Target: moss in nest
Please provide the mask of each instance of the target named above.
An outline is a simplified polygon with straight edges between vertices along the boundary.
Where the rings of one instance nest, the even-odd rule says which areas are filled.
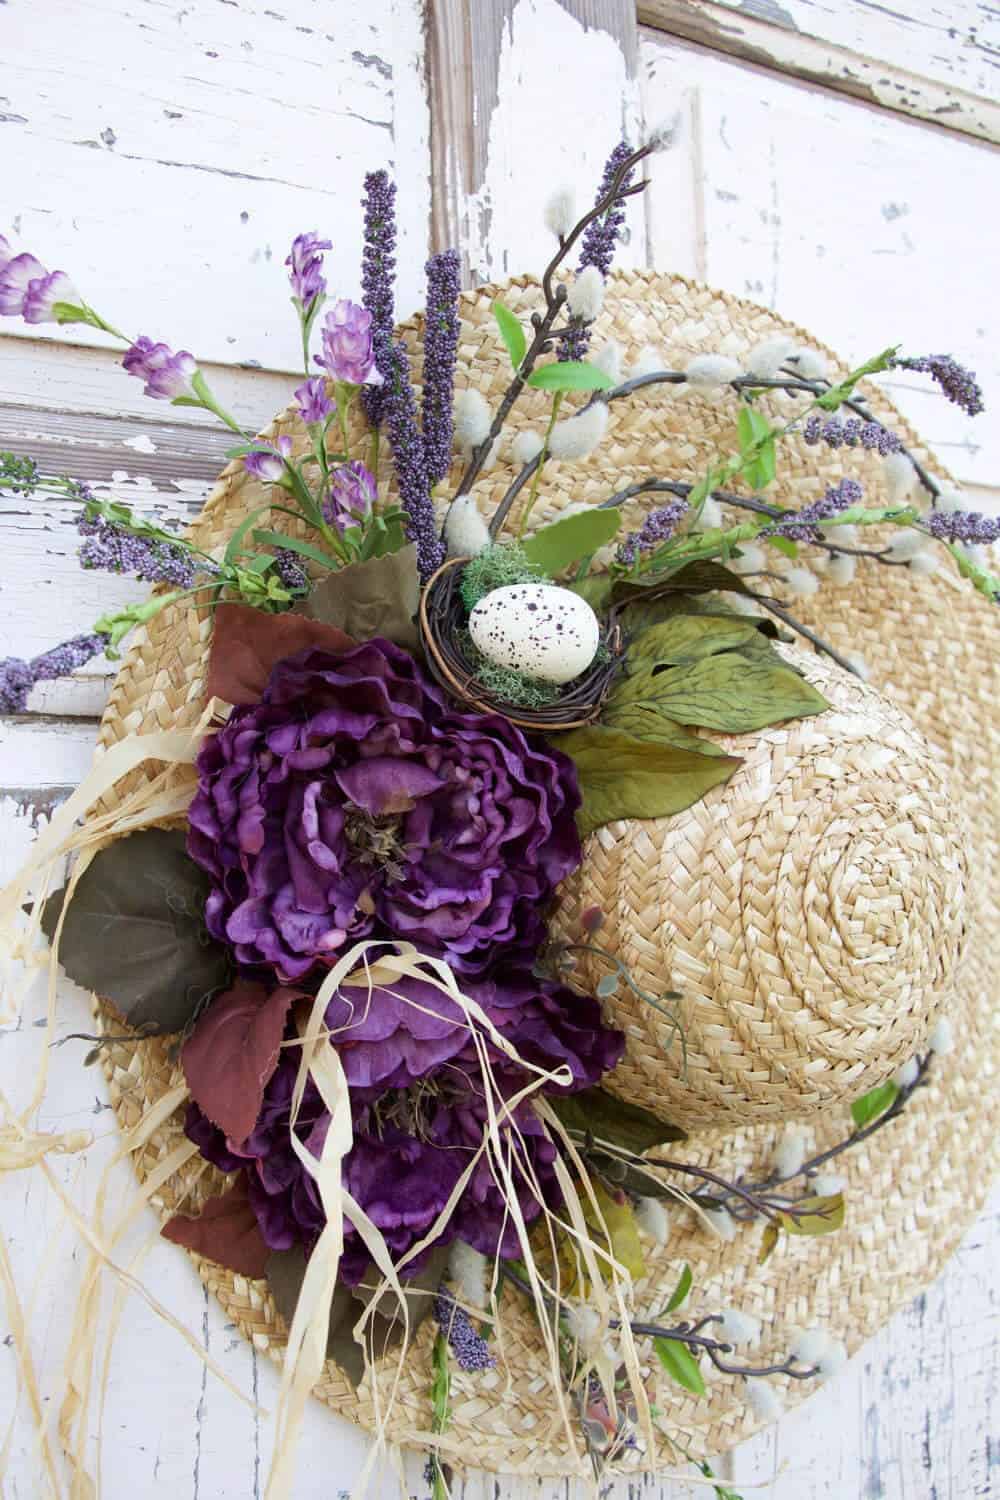
[[[558,685],[533,680],[518,671],[489,662],[474,644],[468,631],[463,629],[458,637],[460,649],[476,679],[490,695],[512,706],[535,709],[547,707],[559,699],[562,691]]]
[[[499,587],[522,583],[546,581],[545,576],[539,567],[529,561],[519,543],[512,541],[491,544],[469,561],[464,570],[460,587],[463,601],[468,612],[486,595]]]

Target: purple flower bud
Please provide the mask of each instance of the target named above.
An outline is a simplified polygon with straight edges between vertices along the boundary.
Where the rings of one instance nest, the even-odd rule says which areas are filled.
[[[334,471],[331,476],[329,494],[323,505],[323,514],[327,521],[342,531],[353,525],[362,524],[370,514],[377,495],[377,484],[375,478],[362,462],[355,461]]]
[[[57,303],[80,306],[80,295],[67,274],[61,271],[56,271],[29,281],[24,297],[23,318],[29,324],[57,321],[53,311]]]
[[[306,424],[323,423],[336,409],[336,403],[327,396],[325,376],[317,376],[306,381],[295,390],[295,397],[302,419]]]
[[[286,460],[290,457],[292,449],[292,439],[287,436],[280,436],[274,444],[259,448],[244,457],[244,465],[247,472],[262,483],[278,483],[284,477],[286,469]]]
[[[382,376],[374,366],[374,355],[372,341],[372,315],[366,308],[341,298],[325,316],[322,332],[323,354],[316,356],[317,362],[326,369],[331,378],[359,386],[365,383],[382,384]]]
[[[294,297],[299,301],[303,314],[307,316],[314,302],[325,293],[327,284],[322,274],[323,262],[322,252],[332,248],[332,241],[319,238],[316,232],[312,231],[297,235],[284,264],[290,268],[289,278]]]
[[[56,302],[79,302],[79,295],[66,273],[59,271],[49,273],[33,255],[25,253],[9,258],[9,244],[4,239],[0,245],[0,315],[21,316],[28,322],[34,324],[53,320],[52,309]]]
[[[125,354],[122,364],[127,373],[144,381],[144,394],[154,399],[174,400],[180,397],[195,398],[192,380],[197,370],[197,364],[192,354],[181,349],[175,353],[164,343],[155,343],[146,336],[140,336]]]

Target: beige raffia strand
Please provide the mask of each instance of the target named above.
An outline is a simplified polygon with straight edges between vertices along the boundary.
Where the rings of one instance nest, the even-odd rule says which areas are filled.
[[[1000,755],[996,707],[1000,692],[995,611],[949,576],[926,580],[861,560],[853,589],[823,588],[795,611],[842,650],[860,650],[870,663],[873,683],[919,730],[852,685],[843,714],[858,727],[857,748],[877,742],[877,718],[900,728],[895,825],[877,776],[838,745],[830,763],[842,763],[871,808],[838,796],[837,777],[824,778],[803,741],[767,740],[760,775],[789,794],[791,837],[799,829],[808,863],[780,860],[780,820],[761,819],[757,835],[772,864],[773,899],[746,864],[758,855],[753,830],[743,839],[744,872],[754,911],[745,914],[733,887],[717,909],[715,941],[744,984],[761,940],[802,945],[801,961],[779,975],[799,1008],[813,963],[845,974],[844,951],[871,959],[894,1015],[862,1024],[868,1061],[884,1045],[880,1068],[904,1051],[901,989],[892,986],[876,944],[892,943],[925,984],[914,1021],[913,1044],[942,995],[931,969],[939,941],[949,964],[959,941],[951,913],[946,923],[923,886],[937,840],[950,867],[934,871],[934,890],[955,901],[963,888],[966,942],[950,1011],[958,1038],[957,1052],[936,1065],[934,1081],[904,1116],[841,1162],[848,1181],[848,1228],[833,1238],[790,1242],[758,1268],[756,1228],[725,1244],[685,1209],[674,1210],[668,1245],[649,1251],[649,1278],[636,1289],[639,1314],[659,1311],[683,1261],[691,1263],[695,1289],[691,1312],[736,1304],[765,1321],[762,1355],[787,1353],[789,1329],[821,1323],[855,1349],[941,1268],[984,1198],[996,1152],[998,1008],[992,1000],[1000,937],[1000,839],[995,781]],[[516,1295],[503,1297],[502,1367],[487,1375],[454,1373],[453,1424],[442,1450],[457,1463],[522,1474],[586,1473],[558,1427],[537,1328]],[[666,386],[614,405],[606,439],[588,462],[548,468],[536,514],[546,521],[574,500],[593,502],[654,471],[692,480],[732,438],[733,408]],[[675,369],[697,352],[743,353],[771,332],[787,332],[815,346],[805,333],[765,310],[679,277],[633,272],[615,276],[596,339],[615,336],[628,357],[652,343]],[[194,723],[200,715],[209,620],[193,612],[172,610],[144,631],[119,675],[100,733],[105,745],[137,732]],[[716,1376],[703,1400],[665,1383],[656,1395],[669,1429],[707,1453],[724,1451],[756,1426],[736,1382]],[[111,1044],[106,1062],[112,1100],[122,1124],[132,1126],[175,1080],[163,1041]],[[674,1154],[730,1174],[766,1167],[779,1125],[733,1120],[727,1093],[722,1126],[701,1131]],[[200,1275],[244,1334],[281,1361],[286,1332],[266,1288],[195,1257]],[[495,287],[464,297],[458,385],[473,383],[494,404],[509,376],[490,312]],[[426,1324],[401,1375],[387,1437],[406,1443],[430,1432],[429,1357],[432,1330]],[[217,546],[267,493],[234,463],[225,470],[195,529],[200,546]],[[815,497],[845,470],[844,456],[789,443],[783,447],[775,499],[797,505]],[[754,1017],[772,988],[762,984],[757,1007],[726,1009],[724,991],[712,997],[715,1055],[746,1051]],[[376,1410],[368,1382],[358,1395],[329,1361],[314,1391],[330,1406],[371,1428]],[[678,820],[617,825],[614,840],[622,862],[647,838],[662,848]],[[876,393],[872,407],[935,473],[945,473],[891,403]],[[843,1136],[847,1110],[831,1105],[805,1126],[818,1150]],[[144,1178],[180,1136],[176,1116],[134,1158]],[[475,487],[488,516],[513,476],[505,456]],[[855,452],[847,460],[874,502],[885,497],[879,459]],[[505,302],[525,320],[537,305],[537,287],[525,277],[504,288]],[[514,427],[541,424],[545,398],[533,393],[516,409]],[[951,774],[950,807],[927,806],[941,769]],[[616,939],[638,946],[625,925],[633,910],[620,899],[614,911]],[[956,861],[951,818],[966,820],[966,867]],[[827,1095],[849,1082],[818,1052]],[[269,430],[304,443],[304,433],[288,412]],[[194,1186],[194,1202],[219,1189],[223,1179],[212,1169]],[[631,1463],[661,1467],[674,1459],[666,1443]],[[637,922],[654,902],[651,874],[634,903]],[[804,792],[810,776],[829,800],[818,810],[808,807]],[[892,901],[868,929],[868,902],[884,891]],[[168,1209],[186,1189],[183,1173],[159,1195]],[[790,413],[795,404],[782,395],[763,398],[766,411]],[[846,856],[840,869],[822,864],[827,839]],[[609,864],[614,852],[591,840],[587,861]],[[817,930],[826,903],[837,918],[836,937]],[[823,806],[852,820],[842,833],[823,820]],[[636,521],[657,502],[647,496],[628,507]],[[790,1032],[785,1014],[776,1040],[787,1055]],[[396,1369],[380,1374],[381,1410]],[[790,1403],[809,1393],[796,1382],[784,1394]],[[866,853],[864,818],[879,844]],[[678,1086],[668,1061],[663,1088]],[[806,1033],[818,1014],[803,1006]],[[706,846],[719,866],[722,844]],[[648,1054],[646,1033],[632,1044]]]

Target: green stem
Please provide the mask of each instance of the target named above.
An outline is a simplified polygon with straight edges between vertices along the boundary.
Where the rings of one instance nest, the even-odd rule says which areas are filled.
[[[564,393],[558,390],[553,396],[552,407],[537,465],[533,477],[528,499],[517,530],[517,540],[523,537],[538,495],[541,474],[548,454],[549,443]]]

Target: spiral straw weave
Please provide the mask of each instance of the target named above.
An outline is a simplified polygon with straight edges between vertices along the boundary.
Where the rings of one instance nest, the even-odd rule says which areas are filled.
[[[867,725],[858,744],[875,744],[883,717],[888,735],[900,734],[895,822],[877,777],[837,748],[866,802],[840,797],[832,777],[826,813],[809,807],[807,730],[765,731],[764,772],[782,788],[789,745],[794,753],[792,818],[810,865],[781,859],[779,821],[771,817],[745,839],[744,869],[761,857],[781,902],[780,920],[767,910],[767,885],[751,878],[752,912],[734,884],[715,907],[716,941],[745,981],[756,955],[758,932],[779,947],[787,930],[810,933],[808,961],[844,974],[840,946],[876,963],[888,1000],[895,995],[881,945],[897,944],[911,974],[928,980],[911,1044],[941,998],[944,971],[957,951],[961,892],[967,938],[950,1009],[959,1044],[904,1116],[838,1162],[848,1179],[846,1229],[831,1238],[791,1240],[758,1267],[758,1234],[750,1227],[726,1244],[676,1209],[667,1244],[648,1253],[648,1275],[638,1288],[638,1313],[658,1311],[685,1260],[693,1271],[692,1314],[735,1304],[765,1321],[760,1354],[786,1353],[791,1328],[821,1323],[855,1349],[943,1266],[982,1203],[996,1158],[998,1014],[991,1000],[1000,943],[1000,820],[995,785],[1000,746],[995,610],[952,575],[919,579],[862,560],[852,590],[822,589],[796,611],[841,650],[861,649],[871,664],[873,684],[919,727],[919,735],[872,694],[827,675],[822,685],[848,719]],[[452,1432],[475,1467],[531,1475],[589,1474],[588,1464],[557,1428],[537,1336],[521,1301],[508,1293],[503,1300],[503,1361],[494,1373],[454,1376]],[[586,464],[553,465],[538,505],[539,520],[548,520],[572,501],[594,501],[653,471],[695,479],[716,447],[729,448],[733,413],[692,394],[657,388],[613,409],[608,438]],[[652,342],[674,368],[702,350],[738,355],[773,331],[808,337],[766,310],[680,277],[632,271],[614,277],[598,332],[619,339],[627,355]],[[155,728],[193,724],[200,714],[210,621],[187,608],[166,612],[140,633],[118,676],[101,728],[102,745]],[[738,1381],[715,1377],[706,1400],[665,1382],[656,1395],[668,1428],[709,1454],[726,1450],[756,1427]],[[765,1167],[779,1127],[734,1119],[733,1070],[714,1088],[729,1122],[698,1133],[673,1153],[729,1176]],[[135,1124],[177,1079],[164,1041],[112,1042],[104,1056],[112,1102],[123,1128]],[[252,1282],[193,1255],[199,1274],[243,1334],[280,1361],[286,1332],[264,1282]],[[504,388],[509,370],[489,313],[495,287],[464,296],[458,386],[474,381],[492,403]],[[266,494],[235,462],[224,471],[193,532],[201,547],[215,547]],[[388,1435],[404,1443],[430,1428],[428,1325],[405,1367]],[[842,471],[835,456],[787,443],[774,496],[782,504],[804,504]],[[358,1395],[330,1362],[315,1394],[331,1407],[370,1427],[375,1417],[367,1385]],[[590,843],[588,861],[609,860],[609,842],[667,848],[672,822],[631,823]],[[181,1172],[155,1197],[166,1213],[218,1190],[222,1179],[212,1170],[193,1186],[193,1173]],[[135,1163],[143,1179],[178,1141],[183,1123],[177,1115],[156,1132]],[[807,1129],[817,1150],[842,1138],[849,1122],[839,1106],[812,1114]],[[887,399],[876,393],[871,406],[934,472],[944,473]],[[898,1018],[859,1022],[863,1035],[883,1037],[882,1068],[906,1050]],[[538,298],[535,283],[522,277],[501,290],[509,307],[526,318]],[[503,464],[476,485],[485,515],[495,507],[512,475]],[[823,1055],[820,1029],[816,1093],[842,1087],[847,1069]],[[877,499],[881,477],[877,459],[852,454],[851,465]],[[675,1454],[664,1449],[628,1457],[637,1469],[673,1463]],[[516,424],[540,422],[544,398],[531,393]],[[305,439],[287,412],[268,431]],[[951,802],[944,807],[936,756],[951,779]],[[963,817],[970,833],[964,866],[956,832]],[[791,411],[788,397],[767,398],[771,411]],[[828,907],[836,925],[826,937],[818,930]],[[817,871],[817,898],[798,896]],[[808,1393],[801,1383],[789,1383],[789,1403]],[[630,509],[637,521],[652,506],[639,499]],[[841,833],[833,809],[852,821]],[[834,862],[849,845],[852,861]],[[403,328],[412,343],[418,323]]]

